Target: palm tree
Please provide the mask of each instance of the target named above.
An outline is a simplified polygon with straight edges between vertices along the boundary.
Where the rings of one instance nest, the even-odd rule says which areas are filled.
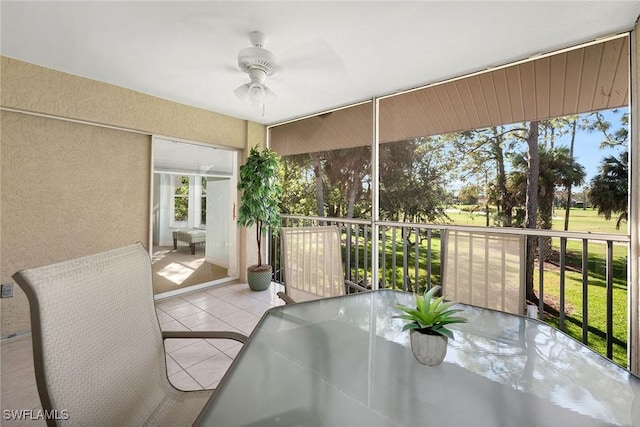
[[[618,229],[622,220],[626,220],[628,216],[628,150],[624,150],[617,158],[613,156],[608,156],[603,159],[600,168],[600,173],[591,180],[591,189],[589,192],[590,199],[593,205],[598,208],[598,213],[604,215],[605,219],[610,220],[613,213],[620,213],[615,227]]]
[[[544,229],[552,229],[553,207],[556,187],[577,186],[583,184],[586,174],[583,166],[577,162],[570,154],[570,150],[566,147],[558,147],[549,149],[540,144],[539,149],[538,209],[538,227]],[[513,162],[514,169],[513,176],[515,182],[526,181],[528,163],[526,153],[522,153],[514,157]]]
[[[577,162],[570,154],[570,150],[566,147],[547,148],[543,145],[538,145],[538,159],[537,220],[538,227],[544,229],[552,229],[553,205],[555,194],[556,186],[580,185],[583,183],[586,174],[583,166]],[[511,173],[512,188],[520,189],[520,191],[531,191],[526,184],[529,176],[529,168],[528,153],[521,153],[513,158],[513,164],[515,171]],[[526,289],[527,299],[532,302],[537,303],[538,299],[534,292],[533,285],[533,276],[535,245],[533,237],[527,240],[527,272]],[[542,245],[542,256],[539,262],[543,262],[550,256],[552,243],[550,238],[539,238],[538,243]],[[545,303],[545,311],[557,315],[558,311]],[[517,199],[524,200],[524,195],[516,195]],[[530,212],[527,207],[527,216],[537,212]],[[532,196],[528,195],[526,203]]]

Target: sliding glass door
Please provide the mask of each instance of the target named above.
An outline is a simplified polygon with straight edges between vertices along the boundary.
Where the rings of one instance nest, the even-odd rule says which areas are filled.
[[[152,214],[152,254],[154,294],[158,297],[169,296],[228,280],[237,276],[236,228],[233,219],[233,209],[235,205],[235,166],[237,157],[235,152],[203,145],[176,141],[155,137],[154,142]]]

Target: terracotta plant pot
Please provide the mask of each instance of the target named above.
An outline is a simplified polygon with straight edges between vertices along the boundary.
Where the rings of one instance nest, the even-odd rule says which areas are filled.
[[[436,366],[442,363],[446,355],[448,343],[448,337],[438,334],[432,335],[419,332],[416,330],[410,330],[410,341],[413,354],[419,363],[429,366]]]

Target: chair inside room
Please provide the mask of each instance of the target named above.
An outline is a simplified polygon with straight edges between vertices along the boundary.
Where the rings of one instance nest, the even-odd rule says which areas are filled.
[[[13,277],[27,295],[30,304],[34,362],[37,386],[43,410],[69,415],[65,425],[191,425],[212,394],[212,390],[186,392],[175,389],[168,380],[165,359],[164,338],[220,338],[246,342],[247,336],[230,331],[193,332],[189,331],[171,332],[160,330],[153,298],[150,258],[144,247],[138,243],[121,248],[44,267],[17,272]],[[54,421],[48,421],[48,425],[56,425]]]
[[[280,232],[281,236],[281,262],[283,267],[285,291],[277,293],[287,304],[344,295],[351,289],[356,292],[368,290],[353,282],[345,280],[342,259],[340,236],[337,226],[310,226],[308,227],[282,227]]]
[[[472,232],[453,230],[445,230],[443,235],[444,243],[443,248],[442,291],[448,299],[463,303],[494,309],[515,314],[525,314],[525,255],[526,237],[522,235],[501,234],[484,232]]]

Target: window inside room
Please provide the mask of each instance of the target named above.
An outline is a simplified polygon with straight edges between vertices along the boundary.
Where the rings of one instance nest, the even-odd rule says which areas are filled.
[[[206,210],[207,202],[207,181],[206,177],[201,177],[201,190],[200,199],[201,203],[200,208],[200,225],[206,225],[206,214],[207,208]]]
[[[173,204],[172,208],[173,214],[173,226],[184,226],[188,220],[189,202],[189,176],[175,175],[173,177],[174,192],[173,197]]]

